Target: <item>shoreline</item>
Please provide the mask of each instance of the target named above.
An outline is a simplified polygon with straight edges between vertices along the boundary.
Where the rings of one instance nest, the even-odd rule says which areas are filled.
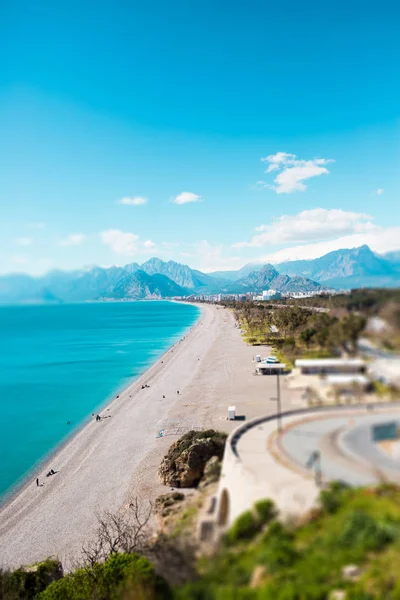
[[[37,473],[44,470],[49,463],[55,461],[57,457],[65,448],[69,444],[94,420],[91,416],[87,416],[81,423],[76,425],[64,439],[59,442],[50,450],[37,460],[38,461],[7,490],[0,497],[0,512],[16,499],[31,483]],[[97,414],[109,410],[115,401],[128,392],[133,386],[138,385],[141,379],[145,377],[165,356],[181,342],[183,338],[187,338],[195,327],[199,324],[203,317],[202,305],[194,304],[200,311],[194,323],[182,332],[183,337],[170,346],[153,362],[147,366],[143,372],[135,377],[126,385],[116,386],[115,391],[107,398],[102,401],[96,408]]]
[[[67,564],[76,557],[76,544],[71,544],[71,550],[60,552],[58,535],[54,536],[54,542],[40,531],[40,523],[36,522],[35,529],[41,540],[42,552],[36,554],[35,544],[26,553],[21,542],[16,554],[4,541],[4,537],[15,537],[15,530],[24,529],[23,521],[30,521],[32,512],[39,513],[47,510],[42,506],[46,499],[52,506],[56,491],[50,488],[63,487],[62,480],[67,470],[73,468],[73,463],[81,460],[81,453],[90,455],[92,444],[99,447],[103,428],[109,430],[116,420],[124,421],[124,412],[136,407],[143,413],[146,401],[145,395],[151,393],[153,384],[166,378],[172,366],[176,365],[180,354],[195,343],[199,331],[203,332],[202,324],[215,313],[210,309],[197,305],[200,310],[199,316],[190,327],[182,332],[182,336],[150,365],[145,371],[119,392],[109,401],[99,406],[99,414],[111,413],[112,419],[105,418],[100,424],[93,419],[85,421],[82,425],[41,460],[26,476],[20,486],[12,491],[0,506],[0,567],[16,567],[52,556],[62,556],[63,564]],[[150,437],[147,445],[148,454],[154,445],[163,440],[158,440],[156,434],[160,430],[155,419],[153,432],[143,425],[143,429]],[[91,517],[100,508],[112,508],[101,500],[100,490],[95,502],[90,505]],[[47,497],[38,504],[32,496],[42,492]],[[47,479],[45,475],[52,467],[59,471],[55,476]],[[57,519],[57,510],[50,509],[49,519]],[[121,499],[113,505],[113,509],[119,509],[124,503]],[[159,416],[165,420],[171,406],[166,406],[166,411]],[[35,480],[38,475],[44,487],[36,487]],[[129,479],[134,478],[134,467],[129,475]],[[150,383],[150,388],[142,389],[142,385]],[[154,412],[154,406],[149,406],[148,412]],[[93,480],[93,468],[88,476]],[[103,463],[107,463],[107,456],[103,456]],[[87,539],[89,533],[81,538]],[[30,528],[28,524],[27,535]]]
[[[15,568],[42,560],[49,556],[59,557],[66,571],[74,567],[81,554],[82,544],[92,540],[97,527],[96,514],[106,511],[123,513],[136,496],[142,505],[171,490],[158,479],[158,467],[172,444],[184,433],[194,428],[214,429],[228,433],[237,426],[237,421],[227,421],[227,407],[234,405],[241,421],[276,411],[275,405],[266,400],[276,394],[275,378],[253,376],[254,348],[245,344],[239,330],[234,325],[232,313],[222,307],[201,304],[202,314],[182,342],[178,342],[121,394],[107,405],[102,413],[113,416],[98,423],[94,419],[81,429],[57,455],[41,474],[41,479],[50,468],[60,471],[40,488],[32,481],[11,501],[0,510],[0,567]],[[288,389],[282,380],[282,407],[299,406],[300,396]],[[146,382],[150,387],[141,389]],[[162,428],[165,435],[158,436]]]

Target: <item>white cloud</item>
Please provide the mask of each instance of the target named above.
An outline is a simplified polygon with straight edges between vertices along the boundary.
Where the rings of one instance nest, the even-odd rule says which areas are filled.
[[[156,251],[157,247],[155,243],[154,242],[150,240],[146,240],[143,244],[144,249],[151,251]]]
[[[260,180],[255,183],[255,184],[250,186],[250,188],[252,188],[258,190],[266,189],[272,187],[268,183],[262,180]]]
[[[18,245],[26,247],[32,245],[33,241],[31,238],[27,237],[19,237],[15,239],[15,241]]]
[[[295,155],[283,152],[279,152],[274,155],[270,155],[261,159],[262,162],[268,162],[269,165],[266,171],[267,173],[279,169],[281,164],[289,164],[289,161],[293,161],[295,159]]]
[[[74,234],[71,234],[66,237],[59,242],[61,246],[73,246],[80,245],[86,238],[87,237],[83,234],[78,233]]]
[[[298,242],[331,238],[335,236],[373,231],[378,228],[372,222],[372,217],[363,213],[344,211],[340,209],[330,209],[317,208],[303,211],[295,215],[284,215],[266,225],[261,225],[255,229],[260,233],[254,236],[250,242],[239,242],[233,246],[238,247],[259,247],[291,242]]]
[[[268,187],[274,190],[277,194],[286,193],[292,193],[296,191],[305,191],[307,188],[304,181],[313,177],[329,173],[326,165],[335,161],[332,159],[316,158],[311,160],[297,159],[296,155],[283,152],[279,152],[274,155],[269,155],[260,160],[268,164],[266,173],[280,171],[276,176],[274,180],[275,185],[266,183],[262,181],[257,182],[256,187]]]
[[[332,240],[319,242],[312,244],[306,244],[282,249],[259,258],[258,262],[267,262],[278,263],[295,260],[318,258],[329,252],[341,249],[348,249],[361,246],[365,244],[369,246],[371,250],[379,254],[383,254],[391,251],[400,250],[400,227],[392,227],[390,228],[378,228],[374,231],[369,233],[361,233],[340,237]]]
[[[198,202],[202,200],[202,197],[192,192],[182,192],[171,201],[174,203],[180,205],[189,203]]]
[[[384,193],[384,189],[383,188],[379,188],[376,190],[376,194],[378,195],[382,195]]]
[[[118,200],[117,199],[117,204],[135,206],[143,205],[147,203],[148,201],[146,198],[142,197],[123,197],[122,199]]]
[[[127,256],[132,256],[137,254],[139,249],[138,244],[139,240],[139,236],[135,234],[114,229],[110,229],[99,233],[102,243],[108,246],[117,254]]]

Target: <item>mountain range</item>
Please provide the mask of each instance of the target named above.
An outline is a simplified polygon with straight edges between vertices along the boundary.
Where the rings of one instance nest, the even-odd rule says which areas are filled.
[[[165,262],[158,258],[153,258],[142,264],[131,263],[123,267],[102,268],[98,267],[74,271],[53,271],[41,277],[32,277],[20,274],[0,276],[0,303],[41,302],[77,302],[103,300],[146,299],[201,294],[260,292],[264,289],[274,289],[281,292],[314,291],[332,288],[347,289],[355,287],[394,287],[400,284],[400,252],[394,252],[382,257],[373,253],[367,245],[358,248],[333,251],[317,259],[292,261],[274,266],[270,264],[249,264],[236,271],[217,272],[206,274],[174,261]]]
[[[333,251],[321,257],[310,260],[300,260],[281,263],[275,266],[279,272],[287,274],[291,277],[300,276],[313,279],[325,287],[336,289],[347,289],[365,287],[396,287],[400,285],[400,252],[392,252],[385,255],[377,255],[366,245],[356,248]]]

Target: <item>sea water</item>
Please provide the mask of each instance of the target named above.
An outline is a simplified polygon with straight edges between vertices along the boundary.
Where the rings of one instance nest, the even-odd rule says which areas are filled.
[[[144,301],[140,302],[0,307],[0,500],[28,475],[35,477],[35,465],[76,430],[109,400],[142,373],[187,332],[200,315],[196,306],[160,301]]]

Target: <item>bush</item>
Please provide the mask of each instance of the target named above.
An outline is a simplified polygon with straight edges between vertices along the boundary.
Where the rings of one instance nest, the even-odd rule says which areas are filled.
[[[226,536],[227,541],[231,543],[235,543],[243,540],[247,540],[253,538],[260,529],[260,524],[254,517],[252,511],[246,511],[239,516],[235,521],[228,532]]]
[[[397,528],[387,523],[383,523],[376,521],[373,517],[362,511],[353,511],[347,518],[339,538],[341,543],[348,547],[357,547],[361,549],[365,552],[376,551],[381,549],[394,540],[397,535]]]
[[[292,566],[299,556],[295,548],[293,535],[279,522],[273,522],[270,526],[267,532],[263,538],[263,542],[262,551],[260,557],[262,561],[266,563],[270,572],[276,572],[283,568]]]
[[[103,564],[96,563],[93,567],[79,569],[60,580],[51,584],[40,596],[40,600],[114,600],[122,597],[131,598],[137,598],[143,600],[152,600],[156,598],[171,598],[170,591],[164,580],[156,574],[152,565],[147,559],[137,554],[114,554]]]
[[[12,572],[8,571],[0,571],[0,598],[12,600],[16,599],[29,600],[38,596],[51,582],[61,578],[63,574],[61,563],[58,560],[48,559],[25,568],[20,568]]]
[[[259,501],[255,503],[254,507],[258,519],[262,524],[266,524],[275,519],[277,515],[277,511],[273,502],[269,499],[265,499]]]
[[[326,513],[331,514],[337,511],[340,507],[342,505],[345,493],[348,489],[347,484],[339,481],[335,481],[330,483],[327,489],[321,491],[319,499],[323,509]]]

